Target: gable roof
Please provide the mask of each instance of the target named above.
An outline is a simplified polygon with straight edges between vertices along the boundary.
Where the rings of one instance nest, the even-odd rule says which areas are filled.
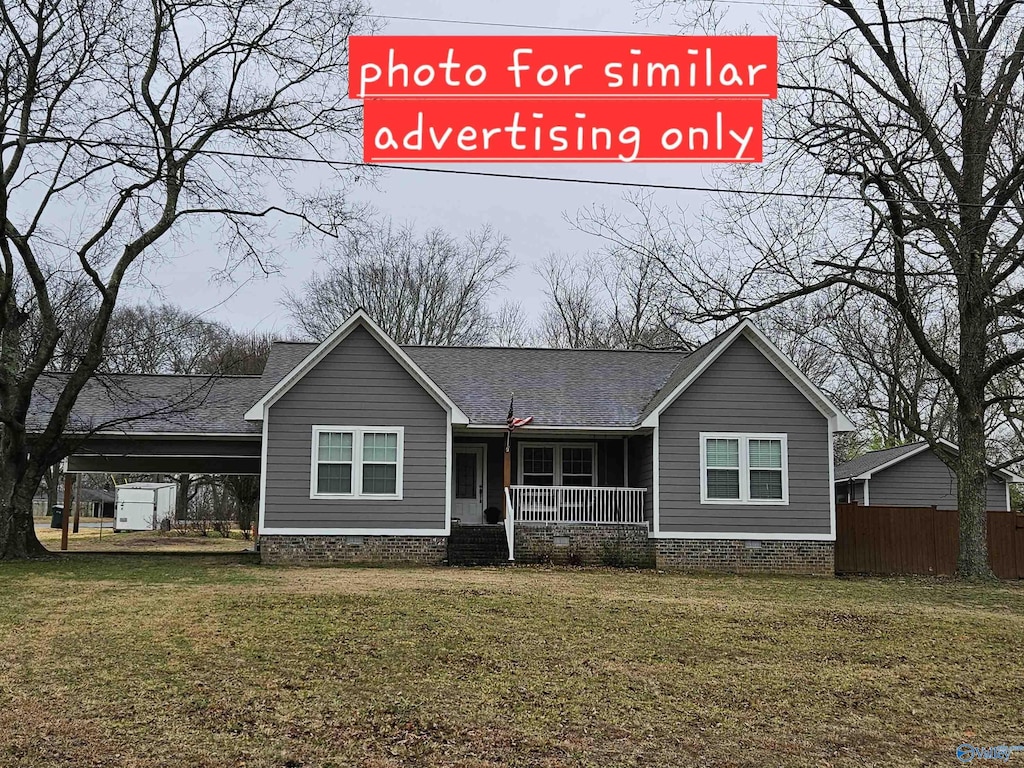
[[[790,381],[818,411],[827,418],[834,431],[851,431],[856,428],[841,409],[797,368],[783,352],[748,319],[744,319],[734,327],[720,334],[692,354],[687,364],[681,366],[658,394],[654,401],[646,408],[642,426],[655,426],[661,413],[669,406],[695,381],[703,374],[736,339],[743,335],[784,376]]]
[[[852,480],[866,480],[871,478],[873,474],[887,469],[911,457],[930,449],[930,445],[926,440],[869,452],[861,456],[839,464],[835,470],[836,482],[846,482]],[[993,471],[1008,482],[1024,482],[1024,479],[1014,473],[1004,469],[998,469]],[[958,446],[941,438],[939,442],[954,453],[958,452]]]
[[[364,328],[433,398],[449,411],[453,423],[466,424],[469,420],[459,407],[370,317],[364,310],[358,309],[351,317],[315,348],[245,412],[244,417],[247,421],[258,421],[263,419],[265,409],[273,404],[335,348],[356,328]]]
[[[474,426],[505,427],[508,397],[514,391],[517,415],[535,415],[535,427],[564,428],[620,429],[654,425],[659,414],[733,342],[742,335],[753,343],[840,431],[854,428],[851,422],[749,321],[744,321],[721,333],[690,353],[658,351],[589,350],[539,348],[400,346],[405,355],[454,401]],[[275,342],[263,375],[268,391],[312,354],[318,345],[309,343]]]
[[[103,422],[137,416],[119,430],[137,433],[259,434],[264,406],[276,400],[358,326],[366,328],[418,382],[453,414],[453,423],[504,429],[510,393],[514,392],[516,415],[535,417],[536,428],[611,430],[654,426],[658,414],[706,370],[729,345],[743,334],[839,429],[850,429],[849,421],[747,320],[725,331],[692,352],[552,349],[544,348],[398,346],[361,310],[322,343],[274,342],[261,376],[105,376],[89,383],[76,404],[72,430],[86,432]],[[59,388],[51,387],[52,397],[41,385],[33,402],[31,421],[39,430],[44,426]],[[173,406],[182,402],[188,403],[179,414]]]

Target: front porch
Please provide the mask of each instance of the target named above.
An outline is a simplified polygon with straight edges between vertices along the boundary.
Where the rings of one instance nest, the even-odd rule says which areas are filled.
[[[629,539],[646,540],[652,516],[652,435],[634,431],[627,434],[572,434],[540,435],[524,430],[515,434],[510,449],[511,484],[506,490],[504,474],[505,436],[497,431],[484,435],[465,433],[455,435],[452,469],[452,527],[489,527],[504,532],[508,560],[517,560],[517,550],[528,560],[556,560],[559,553],[593,562],[598,560],[608,541],[620,539],[623,531],[629,531]],[[467,542],[482,541],[481,536],[466,532]],[[585,527],[600,527],[603,531],[584,532]]]
[[[514,434],[510,450],[511,480],[510,497],[517,523],[540,525],[579,524],[650,524],[653,508],[653,458],[652,435],[638,431],[617,434],[599,433],[540,434],[524,430]],[[483,434],[467,430],[455,434],[452,463],[452,523],[463,525],[486,525],[489,517],[495,525],[502,520],[506,504],[504,493],[504,434],[496,431]]]

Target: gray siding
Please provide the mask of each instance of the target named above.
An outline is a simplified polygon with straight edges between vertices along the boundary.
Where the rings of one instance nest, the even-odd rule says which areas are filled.
[[[833,491],[830,485],[828,433],[827,420],[747,339],[741,336],[661,415],[659,429],[660,495],[660,529],[665,532],[696,532],[802,534],[830,534],[830,502]],[[789,505],[725,505],[700,503],[700,432],[788,433]]]
[[[957,482],[955,474],[930,450],[925,450],[898,463],[887,469],[874,473],[869,481],[868,495],[871,506],[900,506],[923,507],[935,506],[941,509],[957,509]],[[987,486],[987,508],[992,511],[1007,511],[1005,483],[999,477],[990,477]]]
[[[630,476],[628,484],[631,487],[643,487],[647,489],[644,501],[644,513],[646,521],[653,522],[653,498],[654,478],[653,455],[653,435],[637,435],[629,438],[629,472]]]
[[[265,528],[350,528],[443,529],[446,521],[446,461],[447,413],[364,328],[359,326],[269,409],[266,479]],[[403,500],[330,500],[309,498],[313,425],[366,426],[404,426]]]

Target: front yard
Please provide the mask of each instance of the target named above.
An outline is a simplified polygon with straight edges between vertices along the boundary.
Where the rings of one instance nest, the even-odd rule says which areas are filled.
[[[963,586],[934,581],[800,579],[529,569],[285,569],[205,563],[193,559],[99,557],[55,563],[0,565],[0,765],[7,766],[576,766],[771,766],[956,765],[956,745],[1024,744],[1024,589],[1017,585]]]

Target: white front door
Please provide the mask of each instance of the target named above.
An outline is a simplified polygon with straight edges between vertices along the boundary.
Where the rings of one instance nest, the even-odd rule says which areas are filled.
[[[483,513],[486,496],[484,465],[485,446],[456,446],[454,451],[453,490],[454,496],[453,517],[459,519],[463,525],[478,525],[484,522]]]

